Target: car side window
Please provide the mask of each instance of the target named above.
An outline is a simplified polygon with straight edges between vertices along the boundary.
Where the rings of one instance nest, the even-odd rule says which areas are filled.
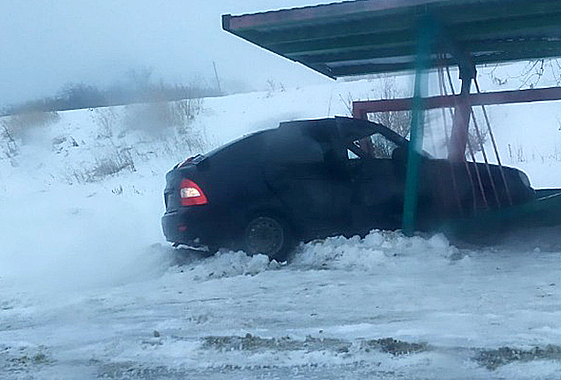
[[[384,136],[380,134],[375,134],[371,136],[373,148],[374,158],[383,159],[391,159],[393,151],[399,146],[388,139]]]
[[[364,158],[387,159],[391,159],[395,149],[399,147],[396,143],[390,140],[381,134],[377,133],[366,138],[370,146],[366,147],[359,141],[354,141],[352,146],[347,147],[347,155],[349,160],[354,160]]]
[[[295,164],[314,163],[319,163],[324,160],[324,156],[322,148],[319,143],[310,137],[301,135],[296,133],[278,133],[271,138],[265,149],[264,154],[271,160],[277,162],[291,163]]]
[[[302,137],[295,140],[291,146],[291,154],[288,158],[289,161],[297,163],[317,163],[322,162],[324,158],[323,151],[320,145],[314,139]]]
[[[356,160],[362,158],[350,149],[347,149],[347,155],[349,160]]]

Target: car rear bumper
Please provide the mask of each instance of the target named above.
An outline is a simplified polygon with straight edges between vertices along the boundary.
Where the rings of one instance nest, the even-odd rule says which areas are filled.
[[[195,206],[193,207],[188,207],[165,213],[161,220],[163,232],[167,241],[174,243],[186,244],[194,247],[219,243],[216,232],[219,231],[218,226],[217,218],[213,218],[206,206]]]
[[[210,205],[197,205],[195,206],[183,207],[177,210],[167,211],[163,216],[161,220],[163,232],[167,241],[174,243],[185,244],[193,247],[208,246],[224,246],[225,243],[234,241],[241,234],[240,223],[233,222],[233,215],[227,210],[220,208],[216,208]]]

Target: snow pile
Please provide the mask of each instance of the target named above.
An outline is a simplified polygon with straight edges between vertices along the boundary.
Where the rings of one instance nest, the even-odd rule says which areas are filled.
[[[401,232],[373,230],[363,238],[356,236],[349,238],[338,236],[302,244],[297,248],[289,262],[279,263],[261,254],[252,256],[242,251],[221,250],[214,255],[207,257],[205,253],[186,249],[173,250],[161,246],[154,251],[163,251],[166,257],[171,257],[172,265],[162,278],[164,282],[178,276],[182,282],[189,281],[198,282],[239,276],[254,275],[267,271],[283,269],[294,270],[358,270],[368,272],[381,271],[401,266],[420,265],[427,262],[429,266],[448,265],[459,253],[458,249],[450,244],[444,235],[438,234],[428,238],[418,236],[406,237]],[[461,261],[465,264],[470,261],[468,256]]]
[[[401,232],[373,230],[362,239],[358,236],[347,238],[340,236],[328,238],[324,240],[314,241],[303,245],[299,248],[294,260],[294,265],[312,269],[330,269],[361,270],[370,271],[382,269],[405,259],[410,259],[422,261],[428,258],[440,260],[444,263],[449,262],[449,258],[458,252],[456,248],[450,245],[446,237],[440,234],[435,235],[428,239],[416,236],[409,238],[404,236]]]
[[[266,255],[260,254],[251,256],[242,251],[235,251],[221,250],[214,255],[209,257],[197,257],[197,254],[189,251],[179,249],[172,253],[180,257],[175,258],[176,265],[170,268],[166,275],[174,277],[179,273],[184,274],[182,281],[193,281],[198,282],[216,279],[246,275],[256,275],[264,271],[272,269],[277,269],[282,266],[274,260],[270,261]]]

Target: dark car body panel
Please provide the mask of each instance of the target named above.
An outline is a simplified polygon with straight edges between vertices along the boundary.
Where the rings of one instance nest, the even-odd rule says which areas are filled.
[[[249,218],[260,213],[277,215],[290,226],[298,238],[304,240],[335,234],[347,234],[365,233],[372,229],[397,229],[401,227],[405,181],[407,140],[382,125],[362,120],[346,118],[329,118],[281,123],[278,128],[258,132],[177,165],[166,176],[166,188],[164,192],[166,211],[162,219],[163,230],[167,240],[174,243],[221,246],[239,243]],[[499,166],[469,163],[452,164],[446,160],[437,160],[424,153],[421,162],[418,202],[418,224],[420,229],[431,229],[447,218],[470,215],[484,209],[503,207],[510,204]],[[534,190],[522,182],[518,169],[504,168],[513,204],[518,204],[535,198]],[[182,178],[193,180],[202,190],[208,199],[208,204],[182,207],[179,191]],[[370,135],[385,141],[378,157],[366,155],[355,142]]]

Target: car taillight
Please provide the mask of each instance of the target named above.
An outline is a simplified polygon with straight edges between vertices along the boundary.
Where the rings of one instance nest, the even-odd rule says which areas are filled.
[[[199,205],[203,205],[208,203],[207,197],[196,183],[191,180],[187,179],[182,179],[180,187],[180,191],[181,205],[184,206]]]

